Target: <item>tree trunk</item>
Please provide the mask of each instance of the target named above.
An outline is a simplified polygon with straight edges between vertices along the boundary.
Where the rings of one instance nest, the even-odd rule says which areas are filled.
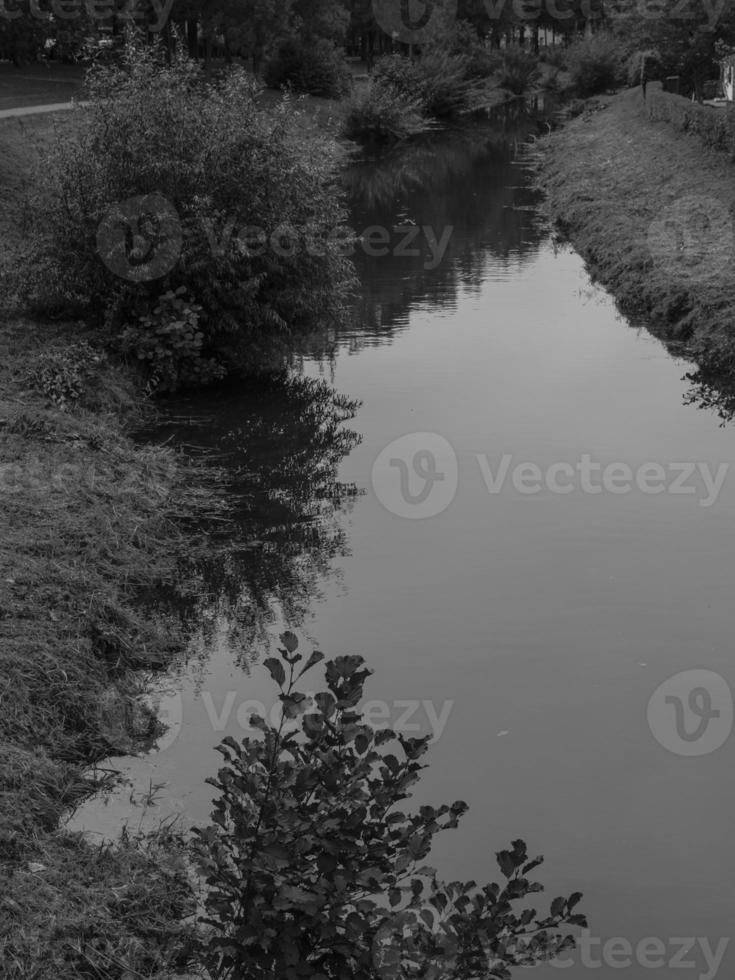
[[[187,41],[189,57],[194,60],[198,60],[198,23],[196,19],[190,19],[186,21],[187,33]]]
[[[170,19],[167,19],[163,29],[163,33],[166,55],[166,63],[170,66],[172,61],[173,45],[171,25]]]

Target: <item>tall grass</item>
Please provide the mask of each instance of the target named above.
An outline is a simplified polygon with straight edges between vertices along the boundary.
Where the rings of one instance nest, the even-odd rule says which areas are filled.
[[[364,144],[400,142],[432,129],[432,122],[424,115],[422,98],[416,96],[412,97],[391,84],[373,80],[369,84],[358,89],[346,100],[342,128],[343,135],[350,139]]]

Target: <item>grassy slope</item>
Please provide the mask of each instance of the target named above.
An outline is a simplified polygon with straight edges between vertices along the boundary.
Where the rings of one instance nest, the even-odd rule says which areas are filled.
[[[84,774],[89,763],[132,747],[131,737],[151,733],[152,720],[134,702],[139,686],[134,669],[162,667],[184,643],[174,618],[145,609],[141,601],[160,583],[190,585],[178,579],[179,559],[193,543],[181,526],[181,515],[197,518],[218,504],[188,463],[167,449],[135,446],[128,433],[141,419],[141,401],[128,377],[108,362],[92,367],[82,402],[59,408],[31,379],[41,356],[80,339],[77,325],[42,327],[25,322],[0,322],[0,975],[5,980],[76,980],[80,978],[165,977],[186,946],[180,919],[189,910],[191,895],[174,836],[143,846],[125,840],[116,849],[92,847],[56,829],[63,811],[91,789]],[[0,222],[5,240],[20,232],[8,201],[21,199],[29,159],[53,134],[53,120],[46,116],[27,126],[5,124],[0,131],[3,197],[0,201]]]
[[[539,182],[546,192],[548,214],[586,260],[594,276],[612,290],[624,312],[631,316],[644,315],[650,328],[664,339],[684,343],[706,359],[713,358],[730,371],[733,366],[730,352],[734,337],[735,263],[703,264],[699,273],[686,254],[653,257],[649,244],[650,225],[676,213],[677,203],[691,196],[705,196],[726,214],[735,215],[735,170],[725,156],[708,151],[695,139],[647,118],[639,89],[597,101],[604,109],[586,112],[544,140]],[[732,235],[721,246],[732,251]]]

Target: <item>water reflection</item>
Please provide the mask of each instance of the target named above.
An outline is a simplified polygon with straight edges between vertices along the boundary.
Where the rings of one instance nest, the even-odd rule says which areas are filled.
[[[185,611],[191,622],[207,625],[202,642],[211,644],[214,632],[226,623],[227,641],[245,659],[266,643],[274,621],[298,627],[311,604],[319,598],[322,580],[334,574],[333,559],[347,553],[346,533],[342,517],[358,492],[355,486],[338,480],[338,465],[361,440],[345,423],[353,416],[358,404],[334,392],[324,381],[280,376],[248,381],[246,391],[240,386],[219,394],[215,403],[206,395],[170,403],[170,421],[147,434],[154,439],[172,439],[196,456],[204,456],[223,467],[226,483],[224,490],[232,509],[225,522],[206,529],[215,538],[212,554],[196,562],[201,591]]]
[[[684,403],[714,413],[720,420],[721,427],[725,427],[735,419],[735,384],[732,379],[710,368],[700,367],[695,370],[686,374],[683,379],[691,385],[684,395]]]
[[[525,171],[521,142],[540,124],[518,108],[514,117],[504,112],[502,125],[476,126],[427,137],[378,159],[364,159],[350,168],[345,181],[351,204],[353,226],[362,236],[370,229],[386,229],[383,250],[369,242],[357,248],[356,261],[361,287],[353,324],[332,342],[345,342],[354,349],[389,339],[395,331],[406,327],[411,306],[422,303],[452,311],[459,289],[467,286],[479,291],[487,273],[487,256],[506,271],[522,266],[535,255],[547,232],[536,211],[537,196]]]

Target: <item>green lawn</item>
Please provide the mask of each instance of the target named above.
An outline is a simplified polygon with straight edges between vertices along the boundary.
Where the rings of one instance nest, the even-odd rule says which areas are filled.
[[[0,110],[22,107],[67,102],[80,94],[85,69],[80,66],[50,62],[46,63],[17,68],[8,63],[0,63]]]

